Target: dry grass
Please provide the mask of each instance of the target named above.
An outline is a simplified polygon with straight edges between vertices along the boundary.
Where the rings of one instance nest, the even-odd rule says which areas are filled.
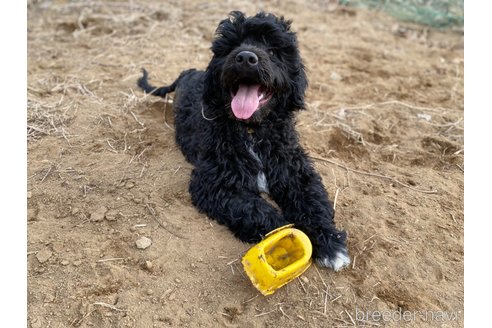
[[[68,124],[72,121],[74,117],[73,115],[74,103],[72,102],[68,104],[63,104],[63,97],[61,97],[60,101],[53,103],[49,103],[38,99],[28,98],[27,107],[27,137],[28,141],[38,139],[43,136],[54,135],[62,136],[68,140],[66,128]]]

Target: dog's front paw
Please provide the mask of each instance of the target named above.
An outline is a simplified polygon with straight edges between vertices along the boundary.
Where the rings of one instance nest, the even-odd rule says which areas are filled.
[[[324,234],[322,238],[318,239],[318,243],[314,244],[315,259],[320,266],[331,268],[335,271],[339,271],[350,264],[351,262],[346,245],[346,233],[343,231],[334,230]]]
[[[346,267],[351,263],[351,261],[347,251],[344,247],[343,249],[336,250],[333,254],[331,254],[317,258],[316,261],[320,266],[327,267],[332,269],[337,272]]]

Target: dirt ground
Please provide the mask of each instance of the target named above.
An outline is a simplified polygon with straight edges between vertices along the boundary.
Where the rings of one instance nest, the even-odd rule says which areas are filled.
[[[424,327],[463,327],[463,191],[464,187],[463,104],[463,30],[440,32],[394,20],[383,13],[343,7],[332,8],[321,1],[191,1],[34,1],[28,1],[28,255],[28,327],[345,327],[349,326]],[[348,246],[353,262],[350,267],[338,273],[312,265],[306,273],[267,298],[257,292],[242,271],[240,259],[250,246],[235,239],[228,230],[195,210],[187,191],[191,169],[174,142],[171,104],[155,97],[147,97],[135,86],[142,66],[149,70],[152,83],[159,85],[172,82],[182,70],[193,67],[204,70],[210,58],[210,45],[217,23],[236,8],[250,15],[262,9],[293,19],[310,82],[307,98],[309,109],[299,114],[297,124],[303,146],[311,155],[332,200],[336,200],[336,223],[348,232]],[[136,242],[143,236],[153,241],[147,249],[137,249]]]

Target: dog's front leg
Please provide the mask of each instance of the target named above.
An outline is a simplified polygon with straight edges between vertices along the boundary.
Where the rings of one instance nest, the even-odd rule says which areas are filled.
[[[308,235],[313,245],[313,255],[319,264],[337,271],[348,265],[350,261],[346,246],[346,232],[337,230],[334,221],[334,211],[320,177],[302,150],[298,149],[294,154],[290,154],[277,164],[274,170],[268,172],[268,178],[271,196],[280,207],[286,220],[293,223]]]
[[[256,193],[231,182],[232,177],[224,178],[222,173],[215,169],[209,170],[201,168],[195,168],[192,173],[190,185],[190,192],[193,204],[202,212],[206,213],[210,217],[227,226],[237,237],[243,241],[252,243],[260,241],[265,234],[287,223],[282,215],[272,206]]]

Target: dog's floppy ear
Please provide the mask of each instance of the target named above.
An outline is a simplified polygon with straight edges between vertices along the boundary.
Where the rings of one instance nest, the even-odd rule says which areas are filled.
[[[220,97],[220,86],[218,73],[221,71],[216,67],[216,65],[213,59],[209,64],[206,70],[205,74],[204,83],[204,87],[202,100],[205,105],[213,107],[219,105]]]
[[[304,103],[306,88],[307,90],[308,82],[307,77],[305,71],[304,64],[300,63],[298,71],[294,73],[294,78],[290,82],[291,90],[291,94],[289,100],[293,109],[298,110],[306,109],[305,102]]]
[[[303,62],[299,52],[296,33],[290,30],[292,22],[291,20],[287,20],[282,16],[276,21],[283,29],[288,38],[286,42],[292,44],[292,52],[291,56],[292,60],[292,64],[289,75],[291,80],[289,81],[291,92],[288,99],[290,108],[294,110],[301,110],[306,109],[305,102],[304,102],[306,90],[308,86],[308,81]]]

